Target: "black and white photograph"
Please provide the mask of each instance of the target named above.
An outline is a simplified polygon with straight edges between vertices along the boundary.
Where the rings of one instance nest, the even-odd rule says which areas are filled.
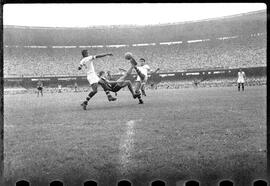
[[[3,182],[5,186],[128,186],[248,186],[269,185],[267,178],[267,14],[267,6],[263,3],[74,3],[58,4],[3,4],[3,113],[4,157]]]

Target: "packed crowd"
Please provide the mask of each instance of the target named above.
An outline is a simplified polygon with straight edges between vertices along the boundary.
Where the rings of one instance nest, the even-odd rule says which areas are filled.
[[[239,38],[201,42],[197,43],[185,43],[173,45],[138,46],[134,46],[118,48],[89,48],[89,53],[93,55],[97,54],[110,52],[114,54],[114,56],[96,60],[95,65],[96,71],[105,70],[105,71],[109,70],[114,74],[119,73],[119,68],[127,69],[129,65],[124,59],[124,53],[128,51],[133,53],[136,59],[137,58],[143,57],[152,69],[160,68],[160,72],[182,71],[187,69],[200,68],[212,68],[216,67],[233,68],[238,68],[262,66],[266,66],[266,36],[260,36],[256,37]],[[16,75],[19,76],[35,76],[58,75],[85,75],[85,72],[77,70],[78,64],[81,58],[81,48],[73,48],[69,49],[59,48],[8,48],[4,48],[4,76]]]
[[[214,79],[210,79],[202,82],[197,85],[196,86],[193,80],[177,81],[168,81],[162,82],[157,85],[156,89],[171,89],[188,88],[192,88],[213,87],[226,87],[237,86],[237,78],[218,78]],[[246,86],[259,86],[266,85],[266,76],[262,77],[248,77],[246,84]],[[152,89],[152,87],[148,86],[147,87],[148,89]]]

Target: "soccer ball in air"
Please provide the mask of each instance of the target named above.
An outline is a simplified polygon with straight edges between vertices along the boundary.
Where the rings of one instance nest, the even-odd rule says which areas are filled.
[[[126,53],[125,54],[125,58],[126,60],[130,60],[132,57],[132,53],[128,52]]]

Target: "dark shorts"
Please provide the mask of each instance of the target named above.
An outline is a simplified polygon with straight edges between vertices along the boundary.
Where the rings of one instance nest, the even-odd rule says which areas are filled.
[[[42,91],[43,87],[38,87],[37,89],[40,91]]]
[[[111,88],[112,86],[111,91],[113,92],[117,92],[123,87],[118,83],[111,83]]]

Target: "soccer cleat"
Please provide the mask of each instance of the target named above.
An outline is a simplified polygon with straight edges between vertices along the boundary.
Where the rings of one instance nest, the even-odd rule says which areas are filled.
[[[141,94],[139,93],[135,93],[133,96],[134,100],[135,99],[139,97],[140,97]]]
[[[86,110],[87,104],[87,102],[83,102],[81,105],[83,108],[83,110]]]
[[[139,99],[139,104],[144,104],[144,103],[142,99]]]
[[[118,99],[111,96],[108,96],[108,100],[111,101],[116,101]]]

